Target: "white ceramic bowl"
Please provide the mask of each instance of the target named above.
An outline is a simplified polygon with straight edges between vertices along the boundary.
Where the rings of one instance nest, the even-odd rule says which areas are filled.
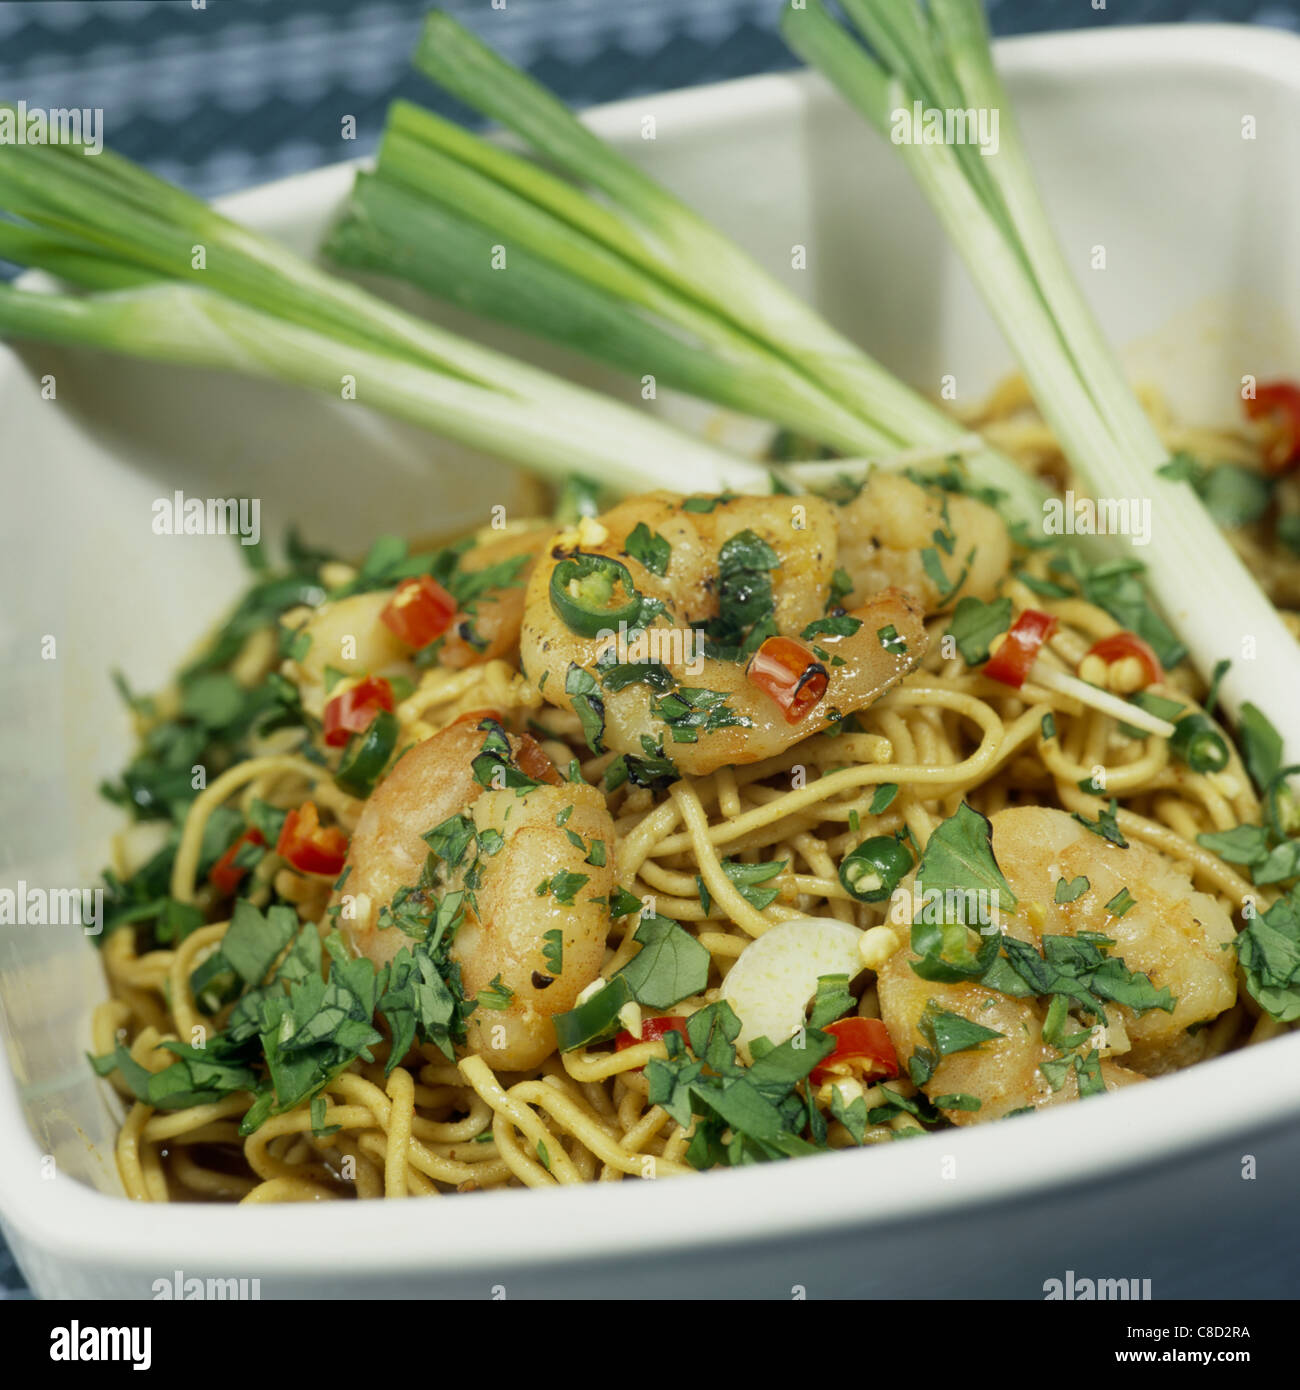
[[[1065,1274],[1152,1278],[1154,1295],[1242,1291],[1263,1250],[1293,1249],[1300,1227],[1290,1176],[1300,1164],[1300,1038],[1294,1037],[1100,1100],[1017,1121],[873,1150],[670,1182],[489,1194],[465,1200],[253,1209],[131,1206],[121,1197],[110,1154],[116,1116],[85,1065],[88,1008],[103,992],[96,956],[75,928],[0,927],[0,1015],[10,1066],[0,1069],[0,1207],[6,1236],[40,1294],[145,1296],[171,1274],[260,1278],[262,1296],[644,1296],[1042,1296],[1043,1280]],[[239,562],[228,539],[154,537],[150,504],[159,495],[260,496],[268,535],[294,518],[312,535],[355,551],[382,529],[427,530],[481,518],[487,505],[513,496],[510,471],[346,405],[273,386],[74,353],[0,350],[3,607],[0,617],[0,886],[93,884],[117,816],[94,792],[130,752],[126,723],[105,673],[121,667],[141,689],[160,681],[239,587]],[[1069,258],[1137,376],[1159,383],[1188,420],[1233,419],[1241,374],[1296,371],[1300,304],[1300,40],[1260,29],[1113,29],[1003,43],[998,49]],[[810,76],[764,77],[605,107],[590,118],[908,379],[931,391],[946,372],[972,400],[1010,366],[1007,351],[897,159]],[[307,248],[347,191],[351,171],[337,166],[227,200],[234,214]],[[808,270],[790,270],[792,245],[808,247]],[[657,140],[638,138],[647,112],[657,116]],[[566,360],[585,380],[612,380]],[[1100,244],[1108,269],[1088,268]]]

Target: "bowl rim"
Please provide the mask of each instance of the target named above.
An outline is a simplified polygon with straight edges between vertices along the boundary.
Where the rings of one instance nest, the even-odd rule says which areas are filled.
[[[1034,1116],[1034,1163],[1025,1164],[1019,1129],[1010,1124],[945,1131],[947,1143],[886,1145],[873,1154],[866,1187],[856,1150],[820,1156],[816,1183],[790,1181],[803,1165],[774,1164],[707,1174],[688,1190],[707,1197],[684,1202],[662,1193],[663,1181],[585,1185],[544,1194],[509,1189],[450,1204],[338,1203],[327,1220],[299,1205],[241,1208],[197,1203],[152,1206],[96,1190],[76,1178],[52,1183],[41,1178],[41,1151],[27,1122],[10,1058],[0,1071],[0,1181],[0,1220],[20,1248],[122,1271],[157,1274],[183,1261],[212,1270],[256,1270],[263,1279],[332,1268],[344,1238],[349,1268],[359,1277],[397,1272],[462,1273],[578,1260],[599,1260],[803,1237],[851,1225],[855,1230],[991,1205],[1071,1182],[1087,1182],[1192,1156],[1227,1139],[1263,1134],[1300,1115],[1300,1036],[1292,1035],[1250,1054],[1229,1054],[1147,1086],[1108,1095],[1105,1124],[1069,1105]],[[1248,25],[1179,24],[1104,28],[1018,37],[997,42],[999,66],[1011,76],[1122,75],[1154,68],[1228,70],[1300,89],[1300,35]],[[819,76],[803,70],[750,77],[655,96],[660,117],[688,125],[710,112],[742,117],[747,111],[800,110],[829,94]],[[216,206],[237,217],[258,222],[291,197],[319,206],[342,191],[358,162],[353,159],[222,197]],[[602,135],[627,131],[644,97],[593,108],[584,117]],[[958,1160],[953,1181],[936,1181],[938,1161],[951,1155]],[[485,1216],[508,1240],[485,1240]]]

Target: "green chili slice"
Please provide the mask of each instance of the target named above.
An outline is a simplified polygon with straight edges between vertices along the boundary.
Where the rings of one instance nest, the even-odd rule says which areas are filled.
[[[845,889],[858,901],[877,902],[888,899],[912,866],[912,857],[906,846],[893,836],[880,836],[867,839],[843,859],[839,867],[839,878]]]
[[[394,751],[399,733],[399,721],[391,711],[381,711],[364,732],[351,735],[345,749],[334,780],[344,790],[357,797],[368,797]]]
[[[1226,741],[1205,715],[1194,712],[1184,716],[1176,722],[1174,732],[1169,741],[1170,751],[1194,771],[1200,773],[1222,771],[1229,763],[1229,751]]]
[[[912,971],[921,978],[937,982],[954,983],[983,976],[998,958],[1003,938],[996,929],[986,936],[982,934],[978,948],[972,952],[970,945],[970,935],[975,929],[959,922],[932,923],[914,919],[911,929],[911,945],[913,952],[922,958],[911,963]]]
[[[565,1052],[612,1037],[621,1029],[619,1013],[635,996],[626,978],[621,974],[616,974],[605,987],[574,1009],[554,1016],[553,1022],[560,1052]]]
[[[641,613],[643,601],[626,566],[612,557],[584,552],[576,552],[557,563],[551,574],[550,599],[553,610],[571,631],[586,637],[597,637],[602,631],[618,629],[620,623],[635,625]],[[617,596],[620,586],[626,597],[620,601]]]

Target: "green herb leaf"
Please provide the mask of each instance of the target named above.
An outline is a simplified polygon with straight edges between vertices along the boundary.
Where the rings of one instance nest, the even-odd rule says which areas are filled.
[[[625,552],[652,573],[660,577],[666,576],[672,553],[671,544],[657,532],[652,533],[645,522],[639,522],[626,539]]]
[[[1236,941],[1238,958],[1244,971],[1248,992],[1272,1018],[1285,1024],[1300,1020],[1300,886],[1295,886],[1264,913],[1253,916]]]
[[[1096,835],[1121,848],[1128,848],[1128,842],[1119,828],[1117,820],[1117,802],[1113,797],[1108,806],[1103,809],[1095,822],[1078,813],[1072,813],[1072,818]]]
[[[669,725],[674,743],[695,743],[701,733],[708,734],[727,727],[748,727],[751,722],[747,716],[737,715],[725,702],[727,698],[725,693],[704,689],[683,687],[676,692],[652,698],[650,702],[651,714]]]
[[[1238,720],[1239,743],[1246,768],[1260,791],[1265,792],[1281,767],[1282,755],[1282,739],[1267,717],[1253,704],[1248,702],[1241,705]]]
[[[1105,904],[1106,911],[1120,919],[1136,904],[1136,900],[1129,891],[1127,887],[1123,887],[1112,899]]]
[[[707,985],[710,957],[706,948],[678,924],[664,917],[655,915],[642,918],[633,936],[642,947],[614,978],[622,978],[626,982],[637,1002],[656,1008],[668,1008],[686,998],[702,993]]]
[[[828,1024],[843,1017],[857,1008],[857,1002],[849,990],[849,975],[830,975],[818,977],[815,996],[807,1025],[813,1029],[822,1029]]]
[[[963,801],[956,814],[941,823],[931,835],[917,869],[917,890],[960,891],[978,890],[990,894],[1001,913],[1008,915],[1016,910],[1018,900],[998,866],[992,849],[992,828],[988,819]]]
[[[1002,1033],[989,1029],[958,1014],[941,1008],[931,1000],[927,1004],[916,1025],[935,1054],[940,1058],[959,1052],[978,1049],[982,1043],[1005,1037]]]
[[[737,888],[743,898],[758,911],[762,911],[774,901],[779,894],[779,887],[765,888],[760,886],[778,875],[787,867],[788,861],[771,861],[748,864],[740,862],[732,858],[726,858],[721,861],[722,868],[727,877]],[[702,876],[697,876],[696,883],[701,903],[707,916],[711,911],[712,900]]]
[[[1066,904],[1076,901],[1082,894],[1090,889],[1090,882],[1087,877],[1081,875],[1068,882],[1063,877],[1058,880],[1055,888],[1054,901],[1059,904]]]
[[[508,986],[504,985],[498,973],[485,988],[480,990],[476,996],[476,1003],[481,1007],[499,1011],[509,1008],[514,998],[514,993]]]
[[[869,813],[874,816],[880,815],[891,805],[899,790],[898,784],[884,783],[877,786],[868,809]]]
[[[948,633],[954,640],[963,659],[968,666],[980,666],[989,659],[989,648],[993,638],[1007,630],[1011,623],[1012,603],[1011,598],[1000,598],[988,603],[968,595],[959,601],[953,613]]]

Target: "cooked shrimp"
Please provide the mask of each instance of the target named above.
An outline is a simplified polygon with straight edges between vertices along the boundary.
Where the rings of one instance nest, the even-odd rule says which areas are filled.
[[[423,835],[459,813],[472,819],[480,844],[490,831],[497,848],[479,855],[475,886],[451,949],[467,999],[486,991],[495,999],[509,991],[505,1008],[477,1007],[468,1022],[468,1046],[497,1070],[527,1070],[540,1064],[557,1046],[551,1016],[572,1008],[581,990],[598,978],[609,922],[607,901],[614,885],[614,826],[600,794],[588,785],[563,782],[541,749],[529,736],[508,738],[514,764],[544,785],[525,789],[490,789],[476,781],[472,763],[484,748],[485,732],[469,724],[457,724],[408,750],[369,798],[351,842],[343,891],[353,898],[354,918],[343,923],[356,949],[380,966],[411,941],[397,926],[379,927],[379,913],[400,889],[418,884],[430,853]],[[464,885],[464,869],[447,873],[438,890],[450,892]],[[559,930],[560,952],[547,934]]]
[[[547,537],[546,529],[529,529],[506,534],[474,546],[461,556],[458,567],[462,574],[483,586],[481,591],[467,601],[448,635],[438,656],[441,665],[457,669],[510,654],[518,645],[524,610],[526,584],[540,547]]]
[[[903,476],[876,469],[855,499],[837,511],[840,553],[839,562],[854,582],[848,603],[860,603],[887,586],[900,587],[918,598],[928,614],[946,611],[966,595],[989,600],[1010,568],[1011,546],[1006,527],[994,509],[970,497],[923,487]],[[938,565],[947,582],[943,591],[926,567],[925,551],[932,551],[931,568]]]
[[[1101,1077],[1108,1090],[1196,1062],[1205,1053],[1206,1034],[1188,1031],[1230,1009],[1237,998],[1233,923],[1216,899],[1195,890],[1184,870],[1155,850],[1135,842],[1124,848],[1102,839],[1061,810],[1027,807],[1004,810],[991,817],[994,855],[1019,904],[1004,932],[1039,948],[1043,936],[1097,933],[1114,942],[1108,953],[1174,996],[1172,1012],[1157,1008],[1138,1014],[1124,1005],[1106,1002],[1107,1027],[1094,1026],[1091,1044],[1099,1049]],[[923,980],[911,968],[916,956],[906,946],[891,956],[878,973],[878,993],[882,1016],[904,1064],[925,1039],[917,1026],[929,1003],[1001,1033],[1003,1037],[942,1059],[924,1088],[931,1097],[964,1093],[981,1100],[979,1111],[946,1111],[957,1124],[983,1122],[1025,1107],[1035,1108],[1078,1097],[1078,1078],[1072,1070],[1055,1092],[1041,1067],[1061,1054],[1041,1037],[1049,999],[1012,997],[977,982],[939,983]],[[1077,894],[1070,902],[1055,901],[1061,879]],[[1109,905],[1124,901],[1125,888],[1135,901],[1118,915]],[[1098,1021],[1087,1017],[1066,1031],[1091,1028]]]
[[[307,638],[306,649],[293,668],[303,705],[308,712],[319,718],[327,699],[326,672],[329,667],[345,676],[413,674],[410,661],[411,651],[380,620],[380,613],[392,597],[392,590],[359,593],[320,605],[297,630]]]
[[[555,539],[529,583],[521,642],[523,667],[549,703],[572,709],[574,668],[598,683],[586,693],[585,710],[603,716],[603,746],[637,758],[659,751],[686,774],[705,774],[727,764],[751,763],[769,757],[876,700],[920,661],[927,644],[920,606],[905,593],[886,589],[855,609],[853,633],[819,633],[804,641],[808,659],[825,663],[826,693],[801,719],[789,723],[777,701],[749,679],[736,647],[756,622],[768,619],[778,634],[796,638],[831,609],[832,580],[838,563],[836,508],[821,499],[777,496],[693,499],[658,492],[631,500]],[[598,612],[584,633],[557,612],[551,585],[556,568],[576,557],[617,563],[642,598],[663,605],[639,641],[621,642],[612,620],[603,628]],[[681,700],[664,699],[665,691],[700,703],[683,720]],[[716,635],[705,656],[705,626]],[[607,666],[623,667],[612,678]]]
[[[457,558],[461,606],[437,653],[440,666],[458,669],[510,655],[518,646],[528,576],[547,531],[533,528],[511,532],[470,547]],[[304,708],[318,718],[326,702],[326,669],[346,676],[417,675],[411,651],[379,617],[394,596],[394,588],[383,588],[325,602],[314,610],[297,609],[289,616],[289,625],[308,638],[305,653],[286,670],[299,686]]]

